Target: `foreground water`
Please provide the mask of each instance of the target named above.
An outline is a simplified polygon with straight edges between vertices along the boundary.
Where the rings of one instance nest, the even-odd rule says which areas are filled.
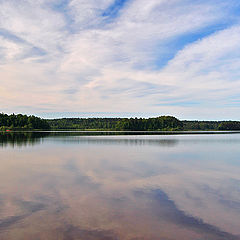
[[[119,136],[109,135],[87,136],[82,133],[41,133],[11,134],[0,134],[0,240],[7,240],[136,240],[240,240],[240,134],[148,135],[123,135]]]

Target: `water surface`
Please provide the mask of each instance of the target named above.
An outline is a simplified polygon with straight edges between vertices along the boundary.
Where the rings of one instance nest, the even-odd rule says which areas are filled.
[[[80,240],[179,240],[240,240],[240,134],[213,134],[143,135],[120,135],[106,134],[66,133],[10,133],[0,134],[0,240]]]

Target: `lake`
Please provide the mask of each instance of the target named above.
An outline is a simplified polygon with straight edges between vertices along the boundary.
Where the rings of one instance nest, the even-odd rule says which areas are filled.
[[[7,240],[240,240],[240,134],[236,133],[218,134],[158,134],[146,135],[146,133],[136,134],[137,133],[115,135],[115,133],[54,132],[37,132],[33,133],[0,133],[0,240]]]

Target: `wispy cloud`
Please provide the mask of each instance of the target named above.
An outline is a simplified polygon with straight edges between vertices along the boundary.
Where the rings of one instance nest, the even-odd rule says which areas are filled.
[[[240,28],[239,17],[240,3],[236,0],[223,1],[217,0],[204,1],[176,0],[99,0],[53,0],[49,1],[43,0],[34,1],[26,0],[18,1],[14,0],[0,1],[0,106],[2,111],[11,112],[23,112],[39,114],[46,112],[120,112],[124,113],[129,112],[158,115],[163,114],[173,114],[181,118],[206,118],[211,119],[232,118],[239,119],[238,92],[240,85],[240,65],[239,54]]]

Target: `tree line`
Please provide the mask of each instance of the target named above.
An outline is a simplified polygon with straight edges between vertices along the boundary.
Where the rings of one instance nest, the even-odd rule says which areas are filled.
[[[50,126],[47,120],[43,119],[40,118],[32,115],[30,116],[19,114],[15,114],[7,115],[9,114],[0,113],[0,128],[1,130],[10,129],[50,129]]]
[[[47,120],[49,124],[52,129],[76,129],[97,130],[133,130],[137,131],[156,130],[183,130],[183,123],[175,117],[169,116],[161,116],[161,117],[145,119],[146,118],[67,118]]]
[[[168,131],[170,130],[174,131],[179,130],[183,130],[187,131],[192,130],[204,131],[209,130],[240,130],[240,121],[189,121],[185,120],[181,121],[173,116],[159,116],[161,117],[149,118],[148,119],[142,118],[65,118],[48,120],[49,125],[53,129],[67,129],[92,130],[118,130],[141,131],[149,131],[164,130]]]
[[[184,130],[196,130],[200,131],[213,130],[240,130],[240,121],[188,121],[184,120],[186,121],[182,121]]]
[[[108,130],[141,131],[155,131],[160,130],[164,131],[199,130],[240,130],[240,121],[185,121],[187,120],[182,121],[172,116],[161,116],[153,118],[85,118],[72,118],[50,119],[43,119],[32,115],[30,116],[19,114],[14,114],[8,115],[0,112],[0,130],[11,129],[39,129],[66,130]]]

